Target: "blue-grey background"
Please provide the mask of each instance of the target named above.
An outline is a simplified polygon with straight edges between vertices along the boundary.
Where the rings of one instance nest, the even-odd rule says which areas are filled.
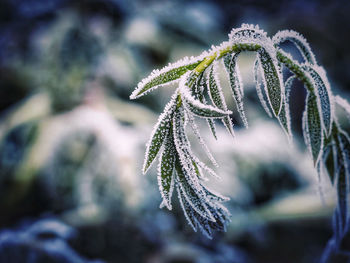
[[[334,206],[334,193],[327,177],[318,178],[303,144],[300,121],[304,105],[305,92],[299,82],[292,91],[291,108],[295,136],[293,146],[289,145],[285,136],[275,121],[268,118],[259,103],[254,87],[252,71],[254,55],[242,53],[239,62],[245,88],[245,102],[250,128],[244,130],[237,114],[232,115],[235,124],[236,140],[232,140],[218,123],[218,142],[212,139],[204,124],[202,133],[220,164],[217,173],[223,177],[221,181],[210,180],[209,186],[231,198],[227,205],[233,217],[227,232],[215,234],[213,240],[209,240],[189,227],[174,195],[174,211],[158,208],[161,200],[157,189],[156,166],[145,177],[141,173],[145,143],[159,115],[175,87],[165,88],[136,101],[129,101],[129,95],[138,83],[155,68],[160,68],[185,56],[198,55],[203,51],[226,40],[231,29],[245,23],[257,24],[271,36],[281,29],[293,29],[304,35],[315,53],[318,63],[326,69],[334,93],[349,99],[350,73],[350,54],[348,49],[350,25],[350,1],[336,1],[197,1],[87,0],[79,1],[57,0],[0,0],[0,262],[172,262],[303,263],[318,262],[323,250],[332,234],[332,214]],[[332,262],[350,262],[345,254],[332,256]],[[348,130],[349,122],[340,110],[338,118]],[[287,44],[286,49],[299,59],[297,51]],[[346,238],[341,247],[346,251],[350,246]],[[200,155],[200,148],[194,142],[194,148]],[[227,100],[231,108],[235,107],[232,101]]]

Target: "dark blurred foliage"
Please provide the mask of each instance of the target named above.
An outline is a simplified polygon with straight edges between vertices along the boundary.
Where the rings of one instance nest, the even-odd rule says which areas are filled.
[[[23,223],[17,230],[5,230],[0,233],[0,262],[7,262],[40,263],[52,262],[53,263],[77,263],[81,262],[92,263],[102,263],[102,261],[88,260],[83,258],[72,249],[69,243],[76,236],[76,232],[72,228],[57,220],[53,219],[42,219],[36,222],[29,222]]]
[[[231,29],[243,23],[259,24],[270,36],[282,29],[293,29],[303,34],[309,42],[320,65],[325,67],[334,92],[348,98],[350,58],[348,49],[350,25],[350,1],[284,0],[243,1],[121,0],[1,0],[0,6],[0,262],[187,262],[244,263],[317,262],[332,234],[331,225],[332,203],[329,196],[329,189],[325,189],[326,204],[322,206],[315,189],[327,185],[325,178],[317,187],[317,179],[304,164],[305,154],[300,153],[298,135],[295,140],[297,146],[292,151],[278,139],[275,148],[265,144],[259,148],[258,134],[265,133],[274,140],[274,130],[261,126],[242,145],[253,144],[254,152],[246,152],[239,146],[234,149],[227,146],[231,138],[224,137],[226,148],[210,143],[222,166],[217,172],[224,175],[221,186],[232,199],[228,206],[234,217],[226,233],[216,233],[212,241],[189,228],[178,203],[171,212],[158,209],[160,201],[154,168],[146,178],[141,175],[144,145],[158,114],[168,99],[171,88],[151,94],[135,102],[129,101],[129,95],[138,82],[155,68],[159,68],[186,55],[197,55],[204,50],[225,40]],[[299,82],[292,91],[291,111],[296,134],[300,133],[301,114],[304,108],[305,92]],[[248,119],[261,119],[267,122],[260,107],[256,107],[257,97],[247,76],[246,95]],[[332,254],[331,262],[347,262],[347,253]],[[342,251],[349,251],[350,241],[345,238],[342,245]],[[249,133],[242,130],[239,122],[234,124],[239,133]],[[242,59],[242,65],[249,64],[249,57]],[[247,73],[250,69],[249,65],[241,68]],[[286,45],[286,49],[296,55],[292,48]],[[42,218],[47,213],[55,218]]]

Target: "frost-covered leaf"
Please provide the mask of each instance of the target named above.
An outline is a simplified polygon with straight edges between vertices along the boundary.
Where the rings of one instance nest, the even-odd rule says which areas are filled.
[[[259,64],[259,60],[257,59],[256,58],[254,65],[254,79],[255,81],[257,94],[261,104],[268,115],[268,116],[272,118],[272,113],[270,112],[273,110],[269,108],[270,104],[268,102],[268,98],[266,92],[266,88],[261,86],[263,85],[262,84],[260,80],[261,74],[261,68]]]
[[[185,198],[183,193],[179,185],[177,185],[178,198],[181,206],[183,210],[185,217],[187,220],[187,221],[194,231],[197,232],[197,223],[194,216],[194,212],[192,208],[189,204]]]
[[[195,99],[199,100],[201,103],[206,104],[207,104],[206,98],[205,98],[204,94],[203,94],[206,89],[207,91],[207,85],[206,76],[205,72],[202,72],[200,76],[199,75],[198,80],[196,88],[194,90],[194,95]],[[214,138],[217,139],[217,135],[215,123],[215,120],[210,118],[206,118],[207,123],[209,127]]]
[[[219,180],[221,180],[221,177],[220,177],[210,168],[204,163],[199,160],[196,156],[192,155],[192,157],[191,157],[193,161],[196,165],[197,166],[201,169],[202,169],[210,175],[215,178]],[[202,172],[201,173],[202,175]]]
[[[180,92],[185,108],[195,115],[199,117],[210,118],[222,118],[232,113],[232,112],[228,110],[226,111],[220,109],[212,106],[201,103],[200,101],[195,99],[191,94],[188,87],[187,86],[184,82],[185,82],[185,77],[182,83],[180,83]]]
[[[208,92],[211,100],[213,104],[217,107],[222,110],[227,111],[227,107],[222,89],[218,76],[217,68],[218,64],[219,63],[215,62],[214,63],[210,70],[207,84],[208,88]],[[226,128],[231,135],[234,136],[233,125],[230,116],[225,116],[222,120],[223,123]]]
[[[130,99],[135,99],[140,97],[155,89],[164,84],[169,84],[177,80],[187,72],[193,69],[201,63],[202,57],[195,57],[197,58],[191,57],[192,58],[185,57],[185,58],[175,63],[170,64],[162,69],[160,70],[155,70],[146,78],[142,80],[132,94],[131,93]]]
[[[163,200],[161,206],[166,206],[170,210],[172,209],[171,200],[173,190],[174,186],[174,177],[173,173],[175,164],[176,149],[173,143],[173,138],[171,132],[170,132],[167,137],[164,144],[164,149],[160,157],[158,171],[158,183],[161,195]]]
[[[350,174],[350,140],[348,135],[344,131],[340,130],[338,134],[339,150],[338,155],[342,155],[338,159],[338,178],[337,183],[338,201],[338,205],[341,218],[341,222],[344,233],[349,230],[349,196],[350,188],[349,184]]]
[[[214,138],[217,139],[217,135],[215,123],[215,120],[209,118],[207,119],[206,120],[208,125]]]
[[[150,139],[146,147],[146,151],[144,163],[143,168],[143,173],[145,174],[153,162],[157,155],[170,129],[172,120],[172,116],[176,106],[176,96],[173,96],[170,102],[166,106],[163,112],[160,116],[157,123],[152,131]]]
[[[289,99],[291,87],[295,78],[295,76],[293,75],[288,78],[285,83],[285,91],[284,98],[283,98],[281,111],[278,117],[278,119],[280,123],[287,135],[290,140],[292,139],[291,120],[290,114]]]
[[[185,176],[188,182],[196,191],[199,196],[204,196],[203,190],[201,189],[200,184],[198,178],[197,167],[195,167],[195,163],[193,162],[194,156],[191,150],[190,143],[185,132],[185,117],[184,110],[181,106],[174,114],[173,123],[173,130],[174,142],[178,158],[181,164],[182,169]]]
[[[325,73],[323,69],[323,68],[316,66],[312,67],[304,65],[306,66],[302,67],[309,73],[313,80],[316,91],[319,98],[319,106],[321,110],[322,114],[322,119],[324,127],[325,130],[327,135],[330,134],[331,130],[331,125],[333,120],[331,107],[332,107],[330,87]]]
[[[256,44],[260,46],[264,46],[265,45],[270,44],[271,41],[267,36],[266,32],[260,29],[258,25],[246,24],[242,24],[240,28],[235,28],[230,32],[229,37],[230,42],[234,44]]]
[[[270,105],[273,110],[274,115],[277,117],[279,114],[282,104],[283,94],[284,90],[282,80],[278,66],[277,60],[273,57],[263,48],[258,50],[258,55],[263,73],[263,77]]]
[[[335,173],[336,173],[335,169],[337,166],[336,162],[337,156],[337,152],[335,147],[335,143],[332,139],[332,143],[331,141],[324,150],[324,152],[322,158],[325,167],[328,175],[332,184],[334,184],[335,178]]]
[[[321,149],[323,146],[323,135],[320,112],[318,108],[317,97],[314,93],[308,93],[306,100],[306,108],[304,133],[305,141],[314,161],[314,165],[316,165],[318,161]]]
[[[337,175],[337,183],[336,188],[337,186],[337,191],[338,207],[340,215],[340,223],[343,234],[347,229],[348,221],[348,208],[349,202],[348,198],[349,190],[349,185],[348,185],[346,173],[344,165],[340,165],[338,168]]]
[[[213,230],[222,231],[226,231],[226,225],[229,220],[230,215],[226,208],[221,205],[213,199],[213,201],[206,201],[206,208],[213,218],[209,219],[200,215],[203,213],[197,213],[198,208],[194,209],[192,203],[188,202],[188,198],[186,198],[186,194],[180,183],[177,184],[177,189],[180,203],[183,210],[186,218],[191,227],[197,232],[198,227],[206,237],[210,239],[212,238]]]
[[[204,186],[203,187],[203,188],[206,194],[208,199],[212,201],[225,202],[230,200],[229,198],[222,195]]]
[[[311,64],[311,65],[316,64],[316,60],[314,55],[308,43],[304,37],[300,34],[292,30],[285,30],[277,32],[273,38],[273,41],[275,45],[279,45],[284,42],[287,41],[291,41],[298,49],[302,55],[305,61]]]
[[[240,76],[238,72],[237,59],[238,54],[233,55],[229,54],[227,54],[224,58],[224,63],[226,71],[227,72],[231,88],[233,97],[235,101],[237,108],[237,110],[244,125],[247,129],[248,125],[247,118],[246,118],[244,110],[243,100],[241,88],[242,84],[240,78]]]
[[[200,144],[204,150],[209,159],[212,163],[214,166],[218,167],[218,165],[215,159],[209,149],[207,145],[201,135],[198,127],[196,123],[195,122],[194,117],[190,114],[188,114],[188,120],[192,129],[198,140]]]
[[[183,173],[178,174],[178,182],[183,193],[187,201],[196,212],[202,217],[210,221],[215,221],[214,217],[213,216],[209,210],[205,199],[200,197],[192,187],[188,183]]]

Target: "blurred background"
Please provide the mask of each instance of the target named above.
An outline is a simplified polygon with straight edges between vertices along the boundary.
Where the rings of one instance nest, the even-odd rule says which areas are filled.
[[[73,262],[220,263],[271,263],[318,262],[332,233],[332,215],[334,207],[334,192],[327,177],[318,178],[303,144],[301,133],[301,114],[304,108],[305,92],[301,84],[296,82],[291,97],[294,143],[290,144],[276,121],[268,118],[258,100],[255,90],[252,70],[255,56],[249,53],[240,55],[239,64],[244,83],[246,108],[250,129],[244,129],[237,114],[232,115],[235,125],[236,137],[233,141],[218,122],[218,141],[213,140],[203,123],[202,133],[220,166],[217,171],[223,180],[209,182],[210,187],[230,197],[227,206],[232,214],[232,220],[226,233],[217,233],[209,240],[189,227],[175,197],[173,212],[158,208],[160,203],[155,166],[145,177],[141,173],[145,145],[158,116],[174,90],[171,86],[156,91],[136,101],[130,101],[129,96],[139,81],[145,77],[155,68],[160,68],[187,55],[198,55],[203,51],[226,40],[231,29],[245,23],[259,24],[270,36],[283,29],[293,29],[303,34],[313,49],[319,64],[325,67],[334,93],[350,99],[350,56],[348,45],[350,38],[350,1],[328,1],[304,0],[257,1],[249,0],[234,1],[134,0],[0,0],[0,262]],[[333,255],[332,262],[348,262],[348,258],[344,255]],[[340,110],[338,117],[348,131],[349,122]],[[285,48],[300,59],[293,48],[286,43]],[[349,248],[349,241],[344,240],[343,249]],[[231,108],[235,106],[232,101],[227,101]],[[201,150],[194,144],[194,151]]]

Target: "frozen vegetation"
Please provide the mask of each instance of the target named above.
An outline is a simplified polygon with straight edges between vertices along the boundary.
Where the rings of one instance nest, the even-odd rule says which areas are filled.
[[[257,26],[244,24],[239,28],[233,29],[229,35],[229,40],[204,52],[197,57],[187,57],[177,62],[172,63],[160,70],[155,70],[146,78],[141,81],[129,98],[136,99],[145,95],[151,91],[169,84],[176,82],[178,86],[155,126],[147,146],[143,170],[144,174],[159,155],[158,182],[163,201],[160,206],[172,209],[171,199],[175,188],[186,219],[194,230],[200,229],[210,239],[214,230],[225,230],[231,215],[222,203],[229,199],[205,187],[206,175],[219,176],[193,153],[185,126],[190,125],[212,164],[216,166],[216,162],[200,134],[195,118],[202,118],[206,120],[213,135],[216,139],[215,120],[220,120],[233,137],[234,133],[231,117],[232,111],[228,109],[219,76],[218,64],[223,63],[225,69],[224,73],[229,82],[236,108],[244,126],[248,127],[243,101],[244,93],[237,58],[244,51],[255,52],[254,74],[257,95],[267,114],[272,118],[276,118],[291,142],[292,140],[290,109],[290,93],[295,79],[302,82],[307,92],[302,122],[304,140],[319,176],[327,173],[337,193],[337,204],[334,214],[334,235],[329,243],[322,260],[326,261],[330,252],[338,249],[340,243],[349,227],[349,216],[350,142],[348,134],[342,130],[335,114],[335,107],[339,105],[349,114],[349,105],[347,101],[338,96],[333,96],[324,68],[318,65],[310,46],[303,36],[296,32],[288,30],[280,31],[271,38]],[[280,46],[288,40],[297,47],[303,59],[302,63],[297,61]]]

